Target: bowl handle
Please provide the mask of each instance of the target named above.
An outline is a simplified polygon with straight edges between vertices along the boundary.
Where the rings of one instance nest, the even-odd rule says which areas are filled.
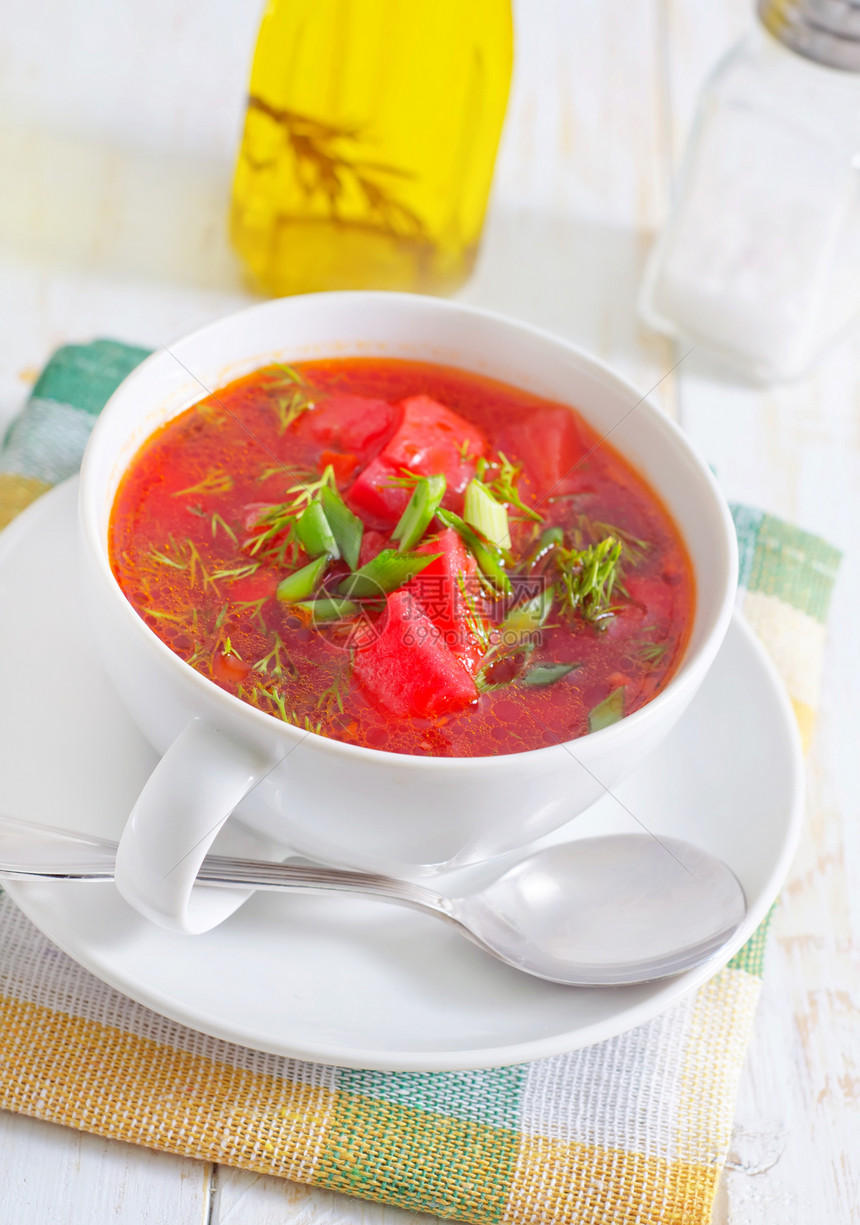
[[[227,918],[250,896],[250,891],[195,886],[201,863],[221,829],[237,805],[277,762],[277,756],[230,739],[205,719],[193,718],[171,745],[147,781],[129,817],[117,848],[115,883],[122,897],[146,918],[170,930],[190,934],[206,932]]]

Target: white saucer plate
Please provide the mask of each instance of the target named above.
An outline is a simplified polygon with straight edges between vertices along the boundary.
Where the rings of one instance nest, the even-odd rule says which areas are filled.
[[[109,884],[5,882],[4,888],[48,938],[105,982],[159,1013],[217,1037],[276,1054],[341,1065],[388,1070],[435,1071],[496,1066],[557,1054],[602,1040],[656,1016],[723,966],[760,924],[786,875],[799,833],[802,802],[802,761],[794,717],[775,672],[750,631],[736,617],[709,676],[683,721],[645,768],[546,842],[638,829],[685,838],[726,859],[748,894],[749,914],[733,941],[705,965],[669,980],[627,988],[578,989],[542,982],[495,962],[449,928],[426,916],[360,897],[257,895],[221,927],[201,937],[169,934],[138,917]],[[76,518],[77,481],[70,481],[41,499],[0,535],[0,811],[25,819],[115,837],[157,758],[103,675],[81,611]]]

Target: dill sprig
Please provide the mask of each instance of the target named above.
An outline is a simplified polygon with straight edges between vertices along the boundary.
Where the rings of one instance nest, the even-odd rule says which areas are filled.
[[[486,652],[491,646],[491,634],[489,626],[481,614],[474,600],[468,591],[465,576],[462,572],[458,572],[457,579],[458,587],[466,609],[465,618],[468,628],[481,646],[482,650]]]
[[[262,616],[262,607],[266,604],[269,597],[264,596],[256,600],[235,602],[232,606],[232,611],[237,612],[249,612],[249,619],[256,619],[260,627],[264,632],[268,632],[268,628]]]
[[[253,665],[253,671],[265,675],[271,671],[272,676],[280,678],[286,670],[291,676],[296,677],[295,668],[288,659],[285,646],[279,634],[274,633],[274,645],[271,651]]]
[[[587,545],[593,545],[611,535],[623,544],[622,559],[623,564],[635,568],[644,560],[645,556],[653,547],[651,543],[635,536],[627,530],[604,521],[592,520],[580,513],[575,524],[570,530],[573,543],[577,548],[583,548]]]
[[[397,475],[393,474],[388,476],[385,482],[387,486],[402,488],[411,492],[422,478],[421,476],[402,466]]]
[[[344,696],[349,687],[349,676],[343,672],[335,676],[330,686],[320,693],[317,703],[317,710],[321,712],[325,718],[333,718],[336,708],[338,713],[343,714],[344,710]]]
[[[279,434],[283,434],[307,411],[315,407],[316,401],[313,388],[308,384],[301,374],[289,365],[279,363],[278,368],[285,376],[281,386],[275,385],[266,387],[277,417]]]
[[[233,488],[233,477],[221,468],[217,467],[210,470],[197,484],[174,492],[173,496],[177,497],[195,493],[212,494],[218,494],[228,492]]]
[[[216,512],[210,513],[204,510],[200,504],[195,506],[189,505],[187,509],[191,514],[204,519],[209,519],[211,528],[211,535],[215,540],[219,527],[234,543],[238,543],[236,534],[233,530],[226,522],[221,515]]]
[[[300,481],[287,490],[287,498],[284,502],[271,506],[258,517],[249,539],[243,543],[253,557],[259,554],[273,556],[278,565],[294,564],[297,559],[301,544],[296,532],[297,519],[310,503],[316,499],[325,487],[336,491],[336,481],[333,467],[329,464],[319,478]]]
[[[522,465],[513,464],[500,450],[497,460],[489,462],[483,458],[478,461],[476,475],[487,487],[498,501],[505,503],[514,507],[526,518],[538,523],[544,522],[544,516],[524,503],[518,490],[517,485],[522,472]],[[498,469],[498,475],[490,477],[490,471]]]
[[[557,592],[562,609],[570,613],[578,613],[587,621],[597,624],[613,614],[611,596],[619,575],[619,569],[623,546],[621,541],[610,535],[598,543],[582,549],[570,548],[557,548],[555,560],[558,579]]]
[[[261,562],[252,562],[244,565],[235,567],[230,569],[224,569],[213,572],[212,577],[213,581],[220,581],[225,579],[236,580],[247,578],[254,574],[260,567]]]
[[[668,644],[664,643],[650,643],[644,642],[637,645],[637,653],[640,659],[649,664],[655,664],[661,661],[665,654],[668,648]]]
[[[660,662],[668,649],[669,643],[659,643],[647,638],[641,637],[634,641],[633,645],[635,654],[637,658],[649,664],[654,664]],[[653,632],[658,628],[654,625],[644,626],[641,632],[645,634]]]
[[[295,535],[295,526],[298,515],[291,503],[281,503],[272,507],[261,515],[255,524],[251,536],[243,543],[252,556],[263,555],[273,555],[276,562],[280,565],[284,565],[289,553],[290,565],[294,562],[298,554],[299,545]]]
[[[287,710],[285,696],[274,687],[268,689],[258,685],[250,692],[240,686],[239,695],[258,708],[276,716],[286,723],[296,726],[310,732],[321,733],[322,722],[312,723],[308,715],[301,716],[294,710]],[[261,705],[261,699],[268,702],[271,708]]]
[[[174,536],[170,534],[166,548],[160,550],[154,548],[150,550],[150,556],[154,562],[180,570],[188,571],[188,582],[190,587],[195,587],[198,576],[202,579],[204,587],[209,586],[217,593],[217,584],[213,576],[208,571],[196,546],[189,536],[178,542]]]
[[[296,514],[307,505],[326,487],[336,490],[337,486],[333,465],[327,465],[319,479],[301,481],[287,489],[287,495],[292,494],[293,498],[290,504],[294,506]]]

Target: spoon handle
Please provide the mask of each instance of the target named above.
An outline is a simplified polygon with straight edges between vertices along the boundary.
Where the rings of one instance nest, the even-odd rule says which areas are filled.
[[[241,887],[275,891],[329,891],[359,893],[422,909],[453,920],[449,900],[420,885],[381,874],[325,867],[307,863],[284,863],[210,854],[204,859],[197,881],[208,886],[230,888]],[[0,875],[34,881],[50,879],[109,881],[113,879],[117,843],[108,840],[0,815]]]

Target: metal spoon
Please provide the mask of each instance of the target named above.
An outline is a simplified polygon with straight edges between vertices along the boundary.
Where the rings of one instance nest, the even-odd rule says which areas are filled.
[[[205,885],[295,891],[343,891],[367,894],[423,910],[451,923],[484,950],[523,972],[568,985],[599,986],[640,983],[673,975],[708,960],[733,934],[747,911],[743,889],[730,869],[714,856],[677,839],[627,834],[591,838],[551,846],[528,856],[469,896],[441,896],[428,887],[382,875],[304,864],[268,862],[212,855],[205,859],[197,881]],[[112,880],[116,843],[0,816],[0,875],[27,880]]]

